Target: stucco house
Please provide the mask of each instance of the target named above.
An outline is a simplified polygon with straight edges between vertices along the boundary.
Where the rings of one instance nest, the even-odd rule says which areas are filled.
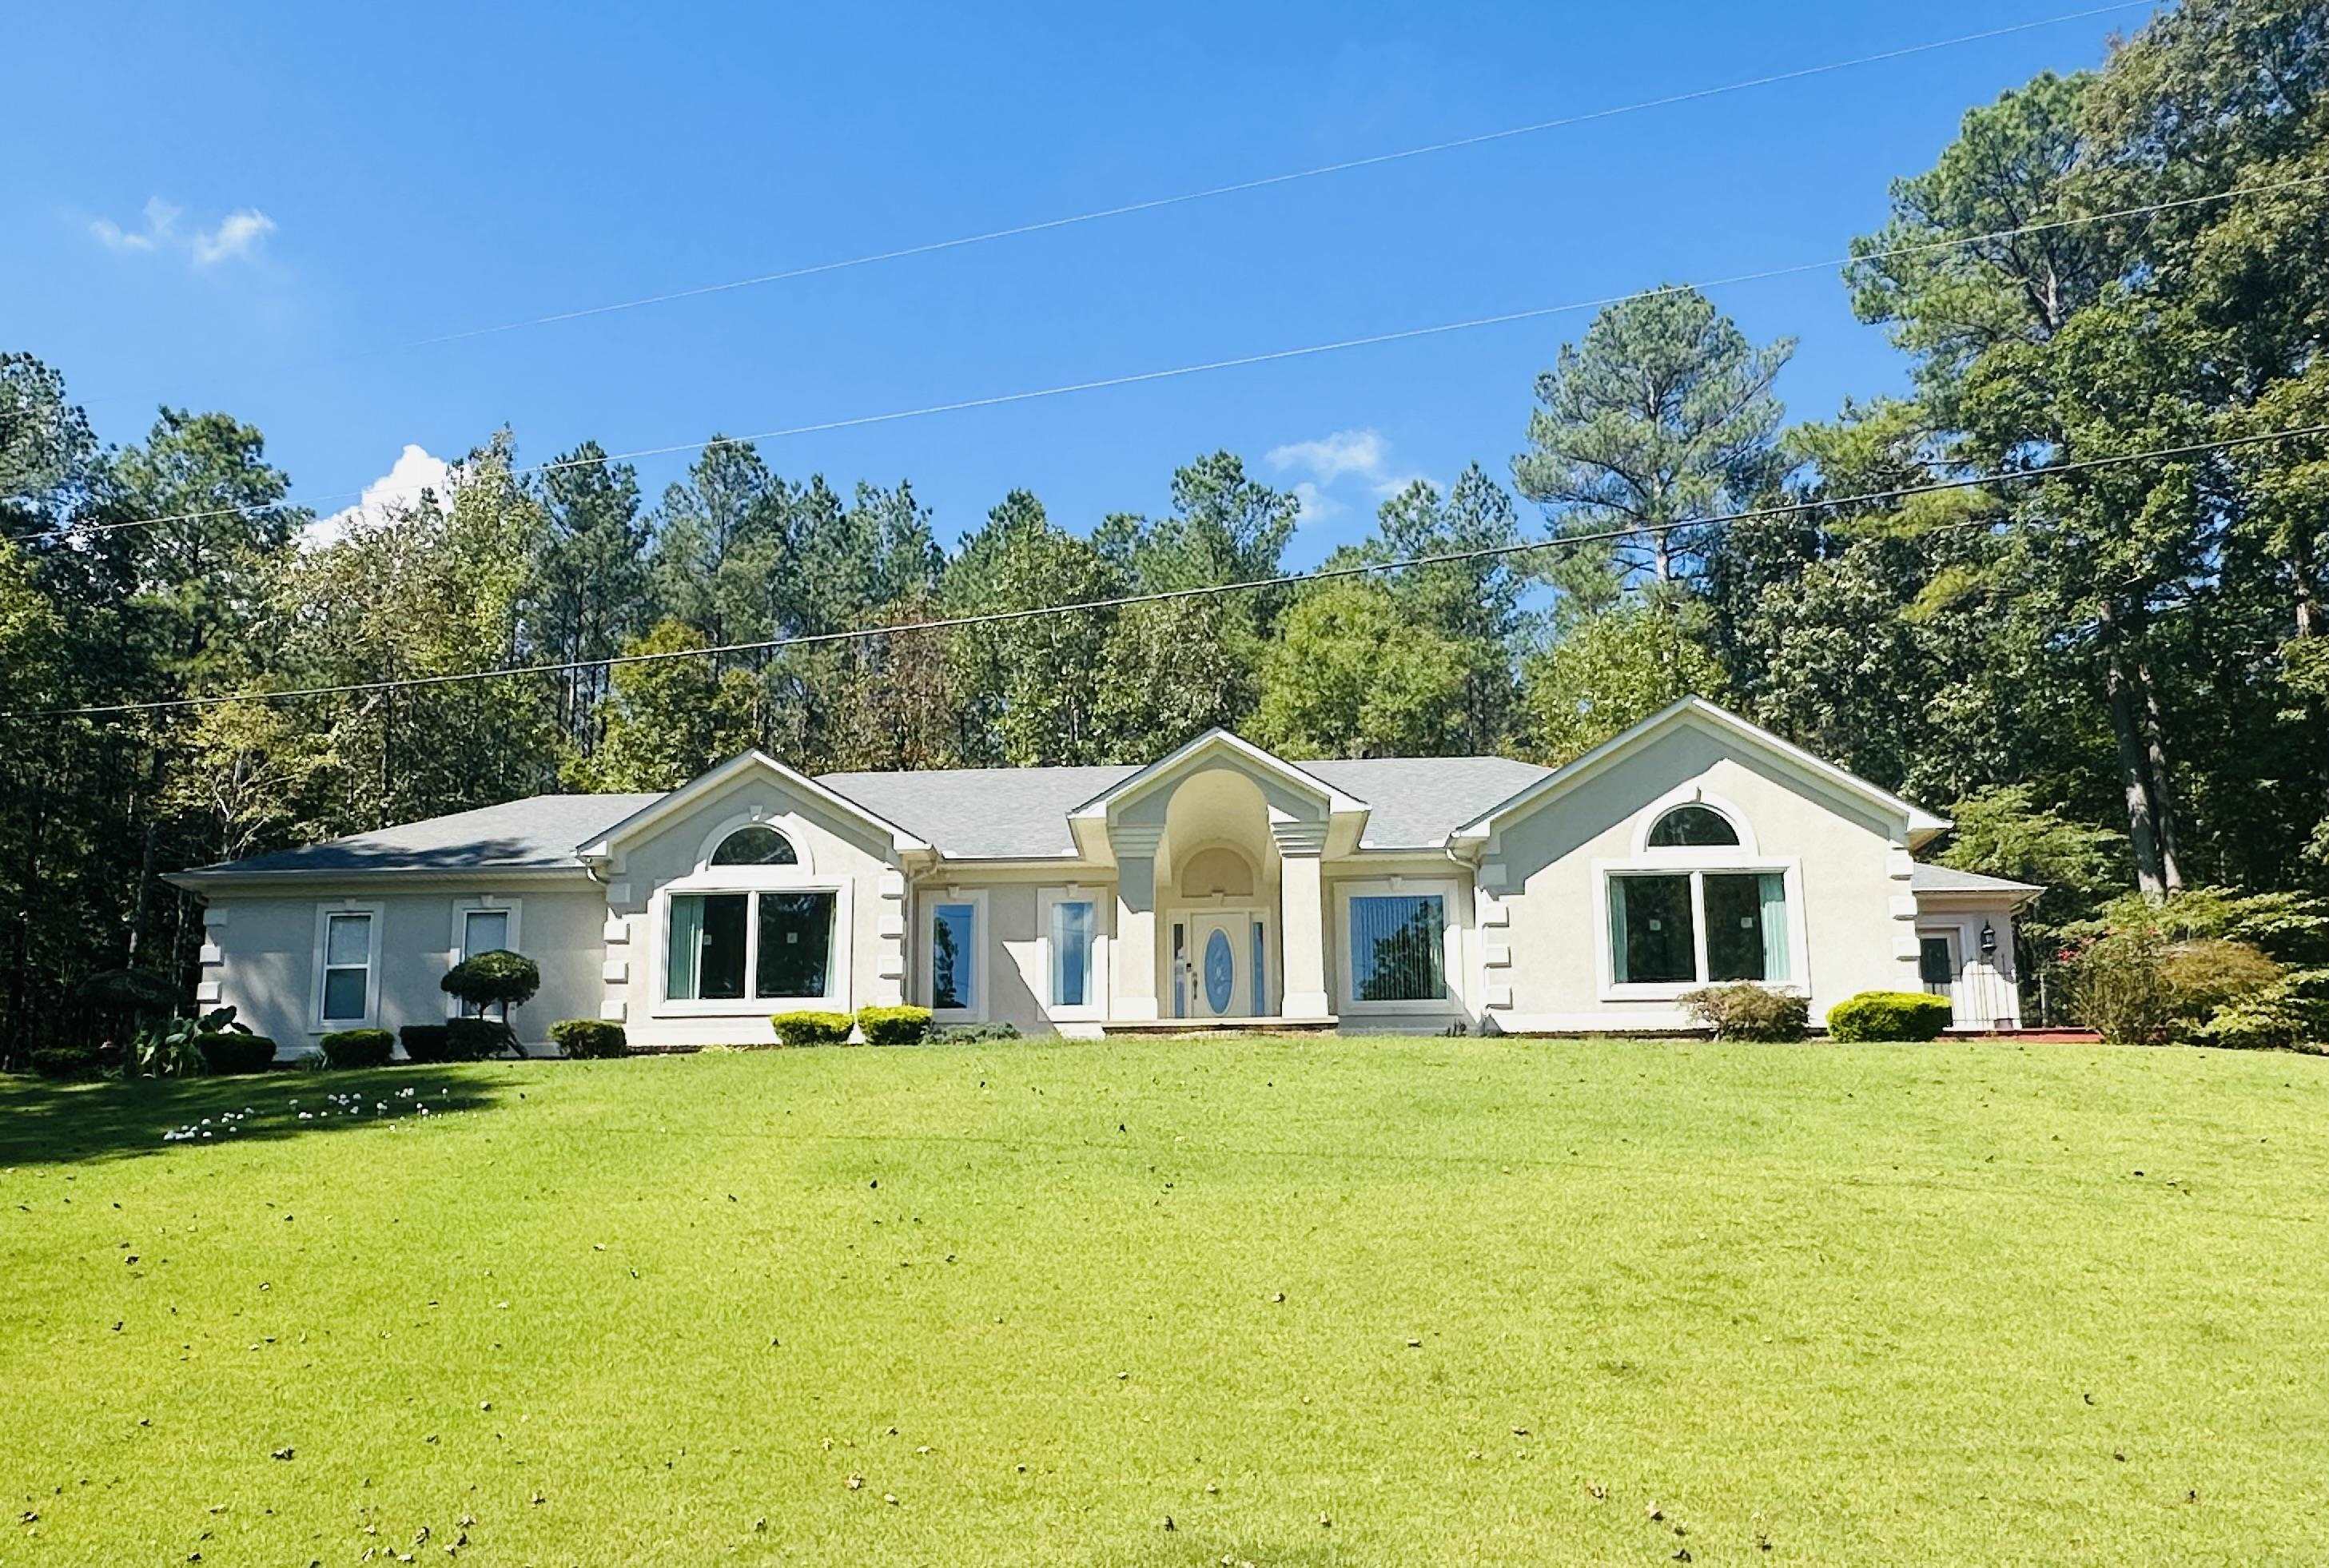
[[[1665,1031],[1684,1025],[1679,995],[1705,982],[1747,979],[1807,994],[1815,1024],[1832,1004],[1862,989],[1935,989],[1953,996],[1960,1028],[2018,1027],[2013,920],[2037,888],[1918,864],[1916,854],[1947,822],[1715,705],[1688,699],[1557,770],[1496,757],[1291,761],[1216,730],[1146,765],[804,775],[759,752],[741,755],[665,795],[548,795],[180,874],[174,880],[206,901],[200,991],[296,1055],[329,1029],[441,1021],[454,1006],[438,980],[467,953],[508,947],[537,960],[542,987],[513,1021],[532,1049],[565,1016],[618,1019],[636,1047],[768,1041],[771,1012],[912,1001],[948,1021],[1007,1021],[1026,1031],[1094,1034],[1241,1025],[1433,1031]]]

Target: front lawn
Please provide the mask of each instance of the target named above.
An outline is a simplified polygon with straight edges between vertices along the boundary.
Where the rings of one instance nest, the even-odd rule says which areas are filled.
[[[1750,1046],[1592,1042],[1315,1041],[1045,1044],[804,1051],[71,1087],[0,1080],[0,1563],[1547,1563],[2320,1562],[2329,1547],[2329,1060],[2049,1045]]]

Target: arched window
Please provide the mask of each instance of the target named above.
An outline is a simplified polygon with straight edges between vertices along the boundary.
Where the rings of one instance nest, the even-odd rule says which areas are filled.
[[[1709,807],[1698,804],[1684,804],[1669,810],[1654,825],[1646,839],[1647,847],[1663,848],[1738,846],[1740,841],[1736,828],[1727,817]]]
[[[724,838],[710,856],[710,865],[790,865],[797,864],[797,853],[789,840],[775,829],[759,824],[740,828]]]

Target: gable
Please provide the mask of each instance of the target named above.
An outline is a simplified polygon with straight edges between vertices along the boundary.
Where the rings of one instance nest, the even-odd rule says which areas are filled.
[[[821,783],[759,752],[743,753],[664,796],[576,849],[581,859],[622,864],[635,846],[653,839],[666,852],[672,834],[684,836],[692,826],[700,837],[731,817],[741,821],[782,817],[847,842],[889,864],[900,864],[906,855],[930,849],[924,841]]]
[[[1703,760],[1721,755],[1822,803],[1839,816],[1882,827],[1881,830],[1913,847],[1948,827],[1948,822],[1740,717],[1700,698],[1685,698],[1554,771],[1450,835],[1450,842],[1492,840],[1509,824],[1542,810],[1617,769],[1637,776],[1634,760],[1681,736],[1701,736],[1701,751],[1665,754],[1670,788],[1693,777],[1691,758]]]

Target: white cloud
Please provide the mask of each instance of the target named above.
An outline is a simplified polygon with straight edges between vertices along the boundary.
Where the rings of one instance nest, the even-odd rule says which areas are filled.
[[[314,522],[305,532],[302,543],[316,549],[342,541],[359,527],[376,526],[387,521],[392,510],[418,503],[423,490],[433,490],[441,500],[449,497],[453,467],[417,444],[408,443],[387,473],[364,486],[357,504]]]
[[[1340,430],[1321,439],[1282,445],[1269,450],[1265,456],[1272,467],[1281,471],[1297,469],[1310,473],[1323,485],[1352,473],[1368,477],[1379,473],[1387,458],[1388,442],[1373,429]]]
[[[247,207],[230,213],[210,231],[197,232],[192,237],[193,257],[197,265],[209,266],[221,260],[249,256],[277,226],[265,213]]]
[[[93,236],[108,249],[126,253],[184,250],[196,267],[207,267],[223,260],[252,258],[266,237],[277,229],[274,221],[255,208],[237,208],[211,228],[179,229],[183,208],[155,195],[145,203],[142,227],[127,228],[108,218],[95,218],[89,226]]]
[[[1306,524],[1323,522],[1347,510],[1344,503],[1325,493],[1317,483],[1304,479],[1294,486],[1293,492],[1299,503],[1297,523]]]

